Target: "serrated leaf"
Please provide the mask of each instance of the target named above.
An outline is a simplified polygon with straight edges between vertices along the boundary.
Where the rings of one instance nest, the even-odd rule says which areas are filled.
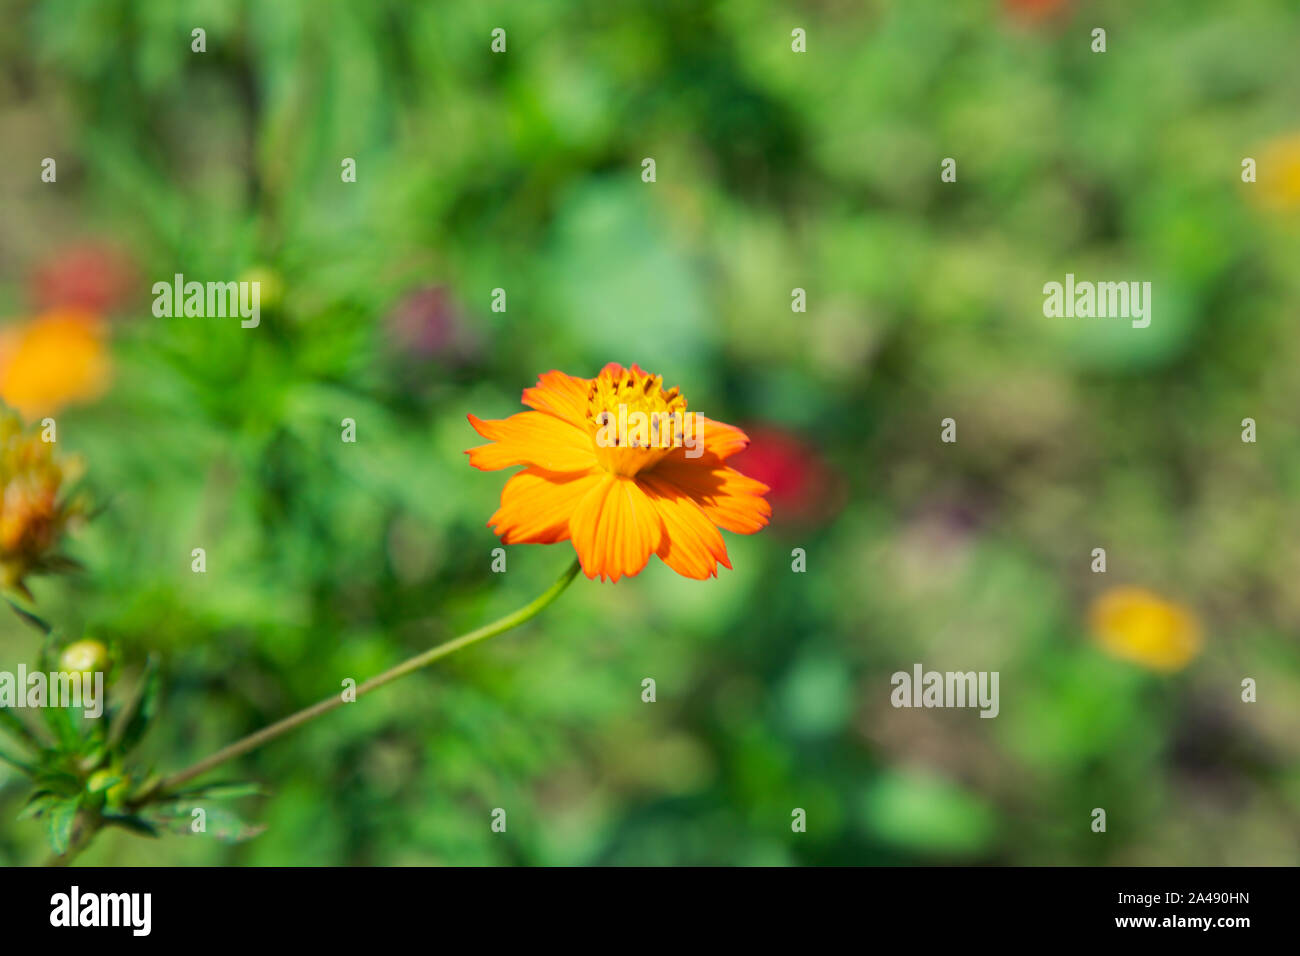
[[[74,799],[60,801],[52,805],[45,814],[47,821],[47,833],[51,846],[56,854],[61,855],[67,851],[73,826],[79,806],[79,800]]]
[[[152,818],[171,832],[184,835],[207,836],[229,843],[242,842],[260,835],[267,827],[263,824],[248,824],[233,812],[219,807],[198,807],[191,803],[173,804],[157,808]],[[203,809],[205,830],[197,832],[193,831],[194,809]]]

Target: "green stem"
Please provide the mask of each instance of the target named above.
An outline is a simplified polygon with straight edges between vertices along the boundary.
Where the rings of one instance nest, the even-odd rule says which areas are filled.
[[[576,560],[547,591],[525,606],[493,622],[423,652],[357,686],[355,693],[357,698],[468,646],[525,623],[553,602],[577,575],[581,564]],[[160,799],[181,785],[226,762],[249,752],[295,728],[344,704],[343,694],[335,694],[221,749],[187,768],[163,779],[132,802],[140,804]]]

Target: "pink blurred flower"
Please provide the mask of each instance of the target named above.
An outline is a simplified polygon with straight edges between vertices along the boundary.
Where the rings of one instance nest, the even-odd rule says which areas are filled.
[[[101,315],[114,311],[127,303],[137,287],[136,270],[130,258],[120,249],[97,240],[89,240],[62,247],[39,262],[33,270],[30,279],[30,296],[37,311],[64,309],[78,309]]]
[[[463,313],[454,301],[449,289],[441,284],[414,289],[403,296],[388,314],[387,325],[390,341],[395,351],[422,359],[441,358],[454,361],[466,358],[475,351],[475,339],[464,322]]]

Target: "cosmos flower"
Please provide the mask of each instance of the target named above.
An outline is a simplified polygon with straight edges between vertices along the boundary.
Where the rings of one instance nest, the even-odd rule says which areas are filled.
[[[1145,589],[1133,587],[1116,587],[1105,592],[1094,601],[1090,613],[1090,622],[1095,639],[1109,654],[1158,672],[1174,672],[1182,669],[1196,657],[1202,647],[1201,626],[1191,610]]]
[[[102,394],[108,385],[109,365],[101,324],[93,314],[78,310],[66,309],[45,313],[32,320],[0,330],[0,399],[29,418],[54,413],[69,404],[92,400]]]
[[[731,568],[719,527],[739,534],[755,533],[769,522],[768,487],[725,465],[726,459],[749,443],[740,429],[686,411],[686,401],[676,388],[665,391],[661,377],[610,363],[592,380],[550,370],[523,393],[522,402],[535,410],[488,422],[469,414],[470,425],[491,443],[468,450],[471,465],[484,471],[526,465],[504,485],[500,508],[488,522],[505,543],[555,543],[571,539],[586,577],[614,580],[639,573],[654,553],[677,573],[697,580],[717,575],[717,564]],[[637,422],[659,423],[642,430]]]
[[[51,570],[70,563],[54,553],[66,526],[85,515],[80,500],[66,498],[65,486],[78,475],[79,467],[75,462],[61,461],[54,456],[55,443],[44,441],[38,432],[25,433],[21,421],[12,413],[0,415],[0,585],[25,592],[24,578],[30,574]]]

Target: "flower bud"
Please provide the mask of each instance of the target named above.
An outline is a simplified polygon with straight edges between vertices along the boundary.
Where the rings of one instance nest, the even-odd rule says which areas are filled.
[[[110,769],[101,769],[92,774],[87,781],[86,789],[92,793],[107,789],[111,785],[115,784],[120,775],[115,771]]]
[[[107,669],[109,661],[108,651],[104,644],[96,640],[80,640],[65,648],[61,655],[59,663],[60,671],[76,673],[93,672],[101,672]]]
[[[54,456],[55,442],[42,440],[39,428],[27,433],[17,415],[0,413],[0,585],[25,591],[24,578],[30,574],[54,569],[59,566],[56,550],[63,532],[84,514],[81,501],[65,499],[65,484],[76,476],[80,466]]]
[[[130,778],[123,770],[119,764],[93,772],[86,782],[86,789],[91,793],[104,792],[107,804],[111,807],[118,807],[125,801],[130,789]]]

